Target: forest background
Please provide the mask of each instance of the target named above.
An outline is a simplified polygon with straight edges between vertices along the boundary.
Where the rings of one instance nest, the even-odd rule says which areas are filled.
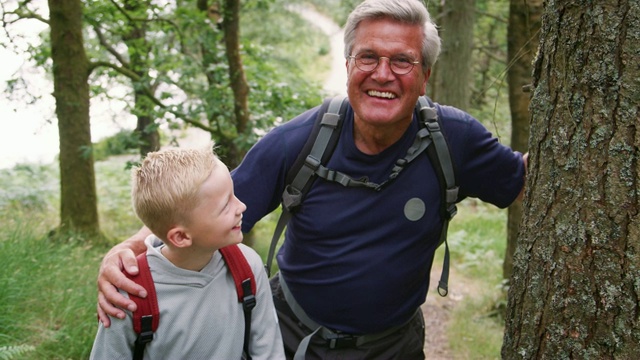
[[[133,234],[141,226],[130,208],[128,164],[139,160],[139,140],[134,128],[124,128],[115,134],[93,143],[100,229],[108,239],[106,246],[78,235],[50,240],[49,233],[58,227],[60,216],[60,174],[55,163],[22,163],[0,171],[2,185],[0,218],[9,235],[0,243],[3,265],[0,301],[4,307],[0,319],[0,352],[25,358],[87,358],[95,331],[95,279],[99,263],[108,246]],[[331,37],[294,9],[290,1],[250,1],[243,4],[240,23],[243,63],[251,89],[251,118],[257,133],[318,104],[328,93],[325,85],[332,72]],[[505,245],[505,212],[472,203],[469,214],[461,214],[451,236],[452,247],[465,247],[465,254],[458,253],[456,263],[469,269],[466,276],[481,278],[490,290],[474,299],[459,315],[461,323],[470,311],[494,328],[491,346],[487,346],[487,331],[463,334],[472,349],[477,346],[496,357],[500,347],[501,329],[499,317],[489,317],[496,302],[505,304],[504,295],[498,286],[501,282],[501,258]],[[473,79],[473,111],[508,144],[510,129],[505,84],[507,6],[501,2],[481,2],[479,10],[493,13],[492,17],[480,18],[478,32],[493,35],[478,39],[479,44],[497,43],[490,48],[478,47],[474,53],[481,75]],[[48,29],[40,35],[41,45],[25,44],[18,38],[11,38],[16,51],[29,59],[12,80],[4,94],[19,108],[25,103],[43,102],[42,85],[35,88],[29,84],[39,83],[27,75],[36,71],[51,82]],[[93,113],[92,128],[98,117],[120,123],[135,124],[135,101],[129,80],[109,67],[104,72],[92,75],[92,103],[113,103],[108,109],[123,109],[119,112]],[[231,109],[226,64],[220,31],[212,31],[210,40],[204,40],[216,59],[210,61],[218,68],[209,86],[217,91],[215,102],[220,118]],[[208,133],[173,118],[154,114],[161,145],[186,144],[196,136],[200,142]],[[304,4],[342,24],[355,2],[318,1]],[[273,224],[273,219],[260,223],[254,246],[264,257]],[[88,53],[104,52],[96,33],[89,29],[96,24],[86,23],[85,30]],[[114,12],[107,2],[92,2],[85,5],[86,20],[99,13]],[[177,56],[162,59],[169,69],[183,66]],[[450,299],[463,300],[462,291],[453,284]],[[4,3],[5,21],[9,20],[10,3]],[[192,81],[194,88],[200,79],[194,74],[186,74]],[[464,222],[474,223],[484,231],[471,230]],[[41,8],[33,8],[37,16],[48,17]],[[445,323],[437,324],[439,333],[446,333]],[[6,32],[12,37],[11,24],[5,23]],[[252,136],[245,148],[258,137]],[[464,346],[458,352],[471,351]],[[105,25],[107,13],[100,21]]]
[[[27,57],[24,69],[40,69],[53,83],[53,94],[57,102],[54,116],[59,120],[60,152],[56,164],[20,164],[0,171],[0,224],[7,235],[0,242],[0,305],[0,356],[4,358],[87,358],[95,331],[95,279],[100,259],[110,246],[134,233],[140,226],[129,206],[128,167],[149,151],[178,141],[189,128],[207,132],[218,144],[224,159],[232,168],[255,141],[271,127],[319,103],[326,94],[321,87],[331,67],[329,38],[290,7],[293,1],[271,0],[162,3],[130,1],[51,1],[48,14],[41,2],[2,0],[2,24],[7,38],[2,45]],[[446,45],[427,92],[434,100],[467,109],[507,144],[526,151],[533,56],[536,52],[542,2],[458,0],[428,4]],[[456,303],[450,321],[432,324],[443,328],[442,342],[452,358],[499,358],[504,326],[505,293],[512,268],[513,246],[522,209],[498,210],[470,200],[463,203],[450,231],[454,271],[449,305]],[[137,126],[92,143],[90,106],[97,98],[123,109],[112,117],[133,116]],[[17,104],[30,104],[49,94],[39,94],[20,72],[8,82],[4,95]],[[334,0],[305,2],[341,24],[356,1]],[[26,43],[12,32],[12,25],[30,20],[49,25],[37,43]],[[269,218],[246,238],[263,255],[274,222]],[[634,20],[638,10],[625,1],[609,7],[623,9],[624,36],[635,36]],[[570,333],[575,343],[584,338],[562,329],[568,322],[550,327],[552,336],[527,337],[524,331],[511,332],[536,341],[557,340]],[[638,351],[631,341],[602,342],[606,350]],[[563,256],[542,259],[558,271]],[[600,13],[600,7],[569,7],[572,15],[576,10]],[[624,51],[610,52],[621,58],[617,65],[632,61]],[[636,334],[625,327],[613,336]],[[592,336],[579,345],[590,349]],[[517,69],[522,74],[516,82],[511,81]],[[465,290],[456,293],[455,284],[460,283]],[[535,344],[533,349],[556,352]],[[561,233],[575,235],[568,226]],[[605,16],[581,18],[602,20]],[[544,129],[553,131],[553,122]]]

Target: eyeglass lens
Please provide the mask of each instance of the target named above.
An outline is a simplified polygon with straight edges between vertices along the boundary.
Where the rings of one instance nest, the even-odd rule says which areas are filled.
[[[375,70],[378,66],[382,58],[388,58],[391,71],[398,75],[403,75],[409,73],[417,62],[404,56],[383,57],[371,54],[357,54],[357,55],[349,57],[354,59],[356,65],[361,71],[370,72]]]

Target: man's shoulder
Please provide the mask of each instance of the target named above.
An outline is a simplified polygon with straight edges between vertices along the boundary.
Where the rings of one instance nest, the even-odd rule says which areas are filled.
[[[452,106],[435,103],[435,107],[438,113],[439,118],[443,121],[454,122],[459,122],[462,124],[468,124],[475,119],[468,113],[458,108]]]

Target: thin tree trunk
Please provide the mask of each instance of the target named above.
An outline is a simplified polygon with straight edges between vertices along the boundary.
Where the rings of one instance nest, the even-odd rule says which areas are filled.
[[[229,65],[229,72],[230,82],[234,97],[234,111],[236,131],[239,136],[243,136],[247,131],[250,119],[248,104],[249,88],[245,75],[240,53],[240,0],[224,0],[224,13],[222,25],[223,29],[227,60]],[[227,165],[233,168],[239,164],[245,154],[234,142],[230,142],[228,152]]]
[[[443,8],[443,17],[440,26],[440,35],[442,39],[442,52],[435,71],[438,75],[434,79],[437,88],[433,95],[435,96],[434,100],[443,104],[455,106],[464,110],[469,110],[472,83],[471,68],[475,15],[475,0],[445,0]]]

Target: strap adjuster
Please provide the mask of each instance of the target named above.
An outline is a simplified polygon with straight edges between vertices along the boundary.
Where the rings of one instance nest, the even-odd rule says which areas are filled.
[[[330,349],[336,349],[355,348],[357,344],[357,337],[349,334],[337,333],[330,332],[332,333],[326,334],[325,338],[327,342]]]
[[[151,326],[153,319],[153,315],[146,315],[141,317],[141,326],[142,328],[136,340],[136,343],[143,344],[147,344],[153,340],[154,333]]]
[[[321,164],[321,161],[311,155],[308,155],[305,160],[305,165],[309,166],[312,170],[316,171]]]
[[[251,280],[250,278],[242,281],[242,286],[244,294],[243,299],[243,308],[245,311],[249,311],[255,307],[256,305],[256,299],[254,295],[252,292],[251,284]]]

